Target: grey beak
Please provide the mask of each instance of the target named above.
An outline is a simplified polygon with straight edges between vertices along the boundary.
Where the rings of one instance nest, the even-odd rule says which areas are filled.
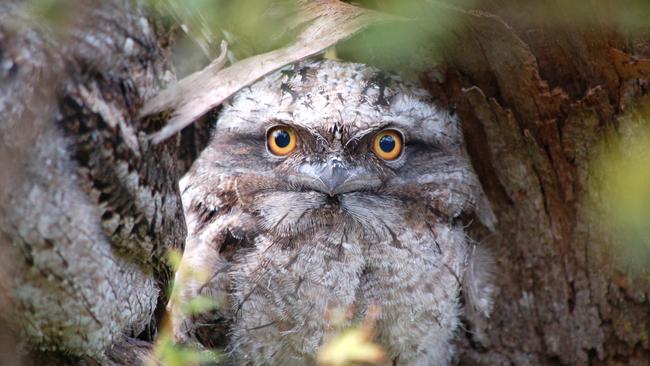
[[[318,176],[319,180],[323,183],[323,193],[327,193],[329,196],[333,196],[337,194],[342,193],[341,188],[346,186],[344,184],[352,178],[352,175],[350,170],[339,165],[335,163],[334,164],[328,163],[323,168]]]
[[[366,168],[359,166],[347,166],[342,163],[340,159],[334,158],[324,163],[316,164],[306,164],[301,167],[299,174],[290,176],[292,181],[317,191],[333,196],[358,190],[375,188],[381,186],[381,180],[375,175],[370,173]]]

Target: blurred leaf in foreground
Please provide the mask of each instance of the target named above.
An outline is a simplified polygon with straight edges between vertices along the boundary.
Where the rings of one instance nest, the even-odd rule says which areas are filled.
[[[446,1],[398,0],[377,1],[367,0],[360,3],[364,6],[385,13],[399,16],[402,20],[398,22],[374,25],[336,46],[343,59],[370,64],[385,70],[403,72],[407,71],[421,72],[442,61],[442,52],[446,42],[463,20],[464,13],[461,9],[471,9],[475,0]]]
[[[195,315],[203,313],[214,309],[219,307],[219,302],[212,298],[205,296],[197,296],[188,302],[183,305],[183,312],[188,315]]]
[[[323,345],[317,356],[317,361],[319,365],[330,366],[340,366],[356,364],[377,365],[384,363],[387,358],[386,354],[382,347],[372,341],[373,335],[373,325],[379,313],[379,308],[371,307],[368,311],[366,316],[360,325],[350,327],[333,336],[330,340]],[[350,311],[345,312],[340,309],[334,309],[329,315],[332,324],[334,329],[340,329],[342,324],[347,323],[347,319],[354,313]]]
[[[352,328],[345,331],[324,346],[318,355],[318,362],[323,365],[340,366],[354,363],[373,364],[379,364],[385,361],[386,356],[384,350],[379,346],[371,341],[372,336],[372,332],[368,329],[362,327],[360,328]]]
[[[153,358],[146,363],[146,366],[153,366],[161,364],[167,366],[189,366],[205,364],[213,364],[219,361],[221,357],[220,353],[212,350],[203,350],[180,345],[174,343],[170,335],[165,334],[160,336],[155,346]]]
[[[167,259],[170,266],[175,273],[178,269],[182,258],[182,252],[179,250],[169,250],[167,253]]]
[[[235,59],[240,59],[282,47],[290,43],[295,35],[291,29],[292,19],[296,16],[298,9],[297,0],[191,0],[187,1],[173,0],[150,0],[153,6],[163,14],[169,14],[180,23],[182,28],[201,48],[211,58],[215,58],[218,53],[218,46],[224,38],[231,46],[231,50]]]
[[[221,351],[193,347],[175,343],[173,339],[169,315],[164,320],[154,346],[152,358],[147,362],[147,366],[161,365],[170,366],[181,366],[190,365],[213,364],[219,361],[221,355]],[[220,305],[219,301],[210,297],[199,295],[183,305],[182,309],[183,313],[189,316],[197,315],[218,308]],[[168,262],[175,272],[179,270],[179,266],[182,258],[182,253],[177,250],[168,250],[167,257]],[[187,269],[184,275],[199,279],[202,283],[210,279],[210,274],[203,271],[196,271],[192,269]],[[180,306],[180,297],[183,290],[180,286],[174,286],[170,294],[170,306]]]
[[[622,269],[646,272],[650,266],[650,102],[638,110],[625,117],[620,123],[621,127],[615,142],[608,141],[608,144],[596,165],[596,169],[600,182],[595,191],[600,198],[598,203],[601,222],[605,224],[606,233],[612,235],[613,253]]]

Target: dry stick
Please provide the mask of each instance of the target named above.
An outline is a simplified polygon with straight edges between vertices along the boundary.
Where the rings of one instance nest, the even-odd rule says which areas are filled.
[[[168,124],[159,131],[150,136],[154,143],[158,143],[170,137],[187,126],[212,109],[216,107],[237,91],[271,72],[289,64],[317,54],[371,24],[396,20],[400,18],[331,0],[319,0],[313,1],[305,0],[300,2],[301,6],[300,13],[301,23],[311,22],[292,44],[286,47],[245,59],[219,71],[214,62],[204,69],[181,80],[146,103],[141,111],[140,118],[171,110],[173,111]],[[222,54],[219,59],[225,56],[224,47],[222,43]]]

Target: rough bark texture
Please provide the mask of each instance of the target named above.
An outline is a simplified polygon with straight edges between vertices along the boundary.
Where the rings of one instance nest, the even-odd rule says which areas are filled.
[[[465,364],[645,365],[650,361],[648,283],[617,272],[611,260],[612,237],[601,230],[604,222],[594,219],[591,188],[597,185],[598,175],[594,174],[593,163],[606,136],[616,140],[618,132],[629,121],[621,116],[639,102],[647,90],[645,82],[637,80],[648,61],[635,62],[625,55],[648,56],[648,33],[635,33],[636,38],[625,37],[621,30],[606,22],[614,15],[604,3],[595,8],[584,4],[584,23],[575,20],[561,2],[546,2],[486,1],[483,7],[492,14],[473,12],[460,16],[460,26],[449,41],[444,82],[427,78],[432,90],[457,108],[463,121],[468,149],[498,218],[497,234],[484,239],[497,253],[499,273],[497,277],[501,291],[484,337],[478,342],[466,342],[463,358]],[[538,14],[540,8],[557,15],[551,23],[537,22],[525,15]]]
[[[650,359],[649,283],[617,271],[611,261],[613,238],[602,231],[602,223],[592,216],[591,188],[600,179],[592,170],[599,142],[615,139],[630,120],[622,116],[645,98],[650,61],[631,57],[650,58],[650,36],[645,28],[626,33],[612,22],[616,1],[576,8],[574,2],[487,0],[475,5],[482,12],[445,11],[459,21],[446,39],[445,62],[421,73],[433,94],[456,109],[461,116],[470,155],[499,220],[496,234],[478,233],[497,252],[500,290],[493,315],[487,324],[476,325],[465,335],[460,360],[462,364],[645,365]],[[103,363],[132,363],[145,356],[147,344],[121,337],[121,333],[151,339],[156,330],[141,333],[147,323],[155,324],[154,310],[166,301],[161,295],[168,278],[168,268],[162,259],[165,248],[180,247],[185,233],[176,182],[205,143],[206,120],[161,145],[153,146],[144,136],[159,128],[155,121],[136,119],[143,102],[159,90],[158,80],[165,79],[167,57],[160,45],[168,38],[133,9],[125,11],[120,1],[90,4],[91,18],[70,19],[73,31],[63,35],[25,26],[24,14],[8,2],[0,5],[0,164],[0,243],[2,247],[0,289],[1,309],[12,306],[29,321],[26,338],[49,353],[34,356],[34,361],[71,362],[70,356],[51,357],[51,351],[62,350]],[[530,17],[542,10],[552,17]]]
[[[39,18],[31,5],[21,2],[5,2],[0,5],[0,104],[0,160],[2,164],[0,191],[0,242],[3,254],[2,296],[11,311],[3,312],[3,319],[12,325],[26,346],[24,350],[37,349],[46,353],[30,355],[33,361],[54,360],[52,353],[58,352],[107,364],[126,336],[139,336],[151,340],[165,303],[170,270],[165,261],[165,251],[170,248],[182,248],[185,228],[177,185],[179,174],[177,168],[178,140],[158,145],[151,145],[145,136],[159,126],[152,120],[140,121],[136,116],[144,100],[158,91],[168,66],[154,28],[139,10],[119,1],[58,2],[61,17]]]

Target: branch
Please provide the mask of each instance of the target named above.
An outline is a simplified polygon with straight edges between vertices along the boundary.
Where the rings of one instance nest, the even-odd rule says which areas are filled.
[[[140,118],[171,110],[172,114],[167,125],[150,136],[156,144],[170,137],[221,103],[242,88],[251,84],[262,77],[288,64],[313,56],[371,24],[400,19],[396,17],[364,9],[333,0],[318,0],[314,1],[302,0],[300,4],[300,10],[297,21],[300,24],[310,23],[301,33],[293,44],[286,47],[245,59],[219,71],[213,63],[204,69],[181,80],[146,103],[141,111]],[[219,59],[226,55],[222,46],[222,54]]]

